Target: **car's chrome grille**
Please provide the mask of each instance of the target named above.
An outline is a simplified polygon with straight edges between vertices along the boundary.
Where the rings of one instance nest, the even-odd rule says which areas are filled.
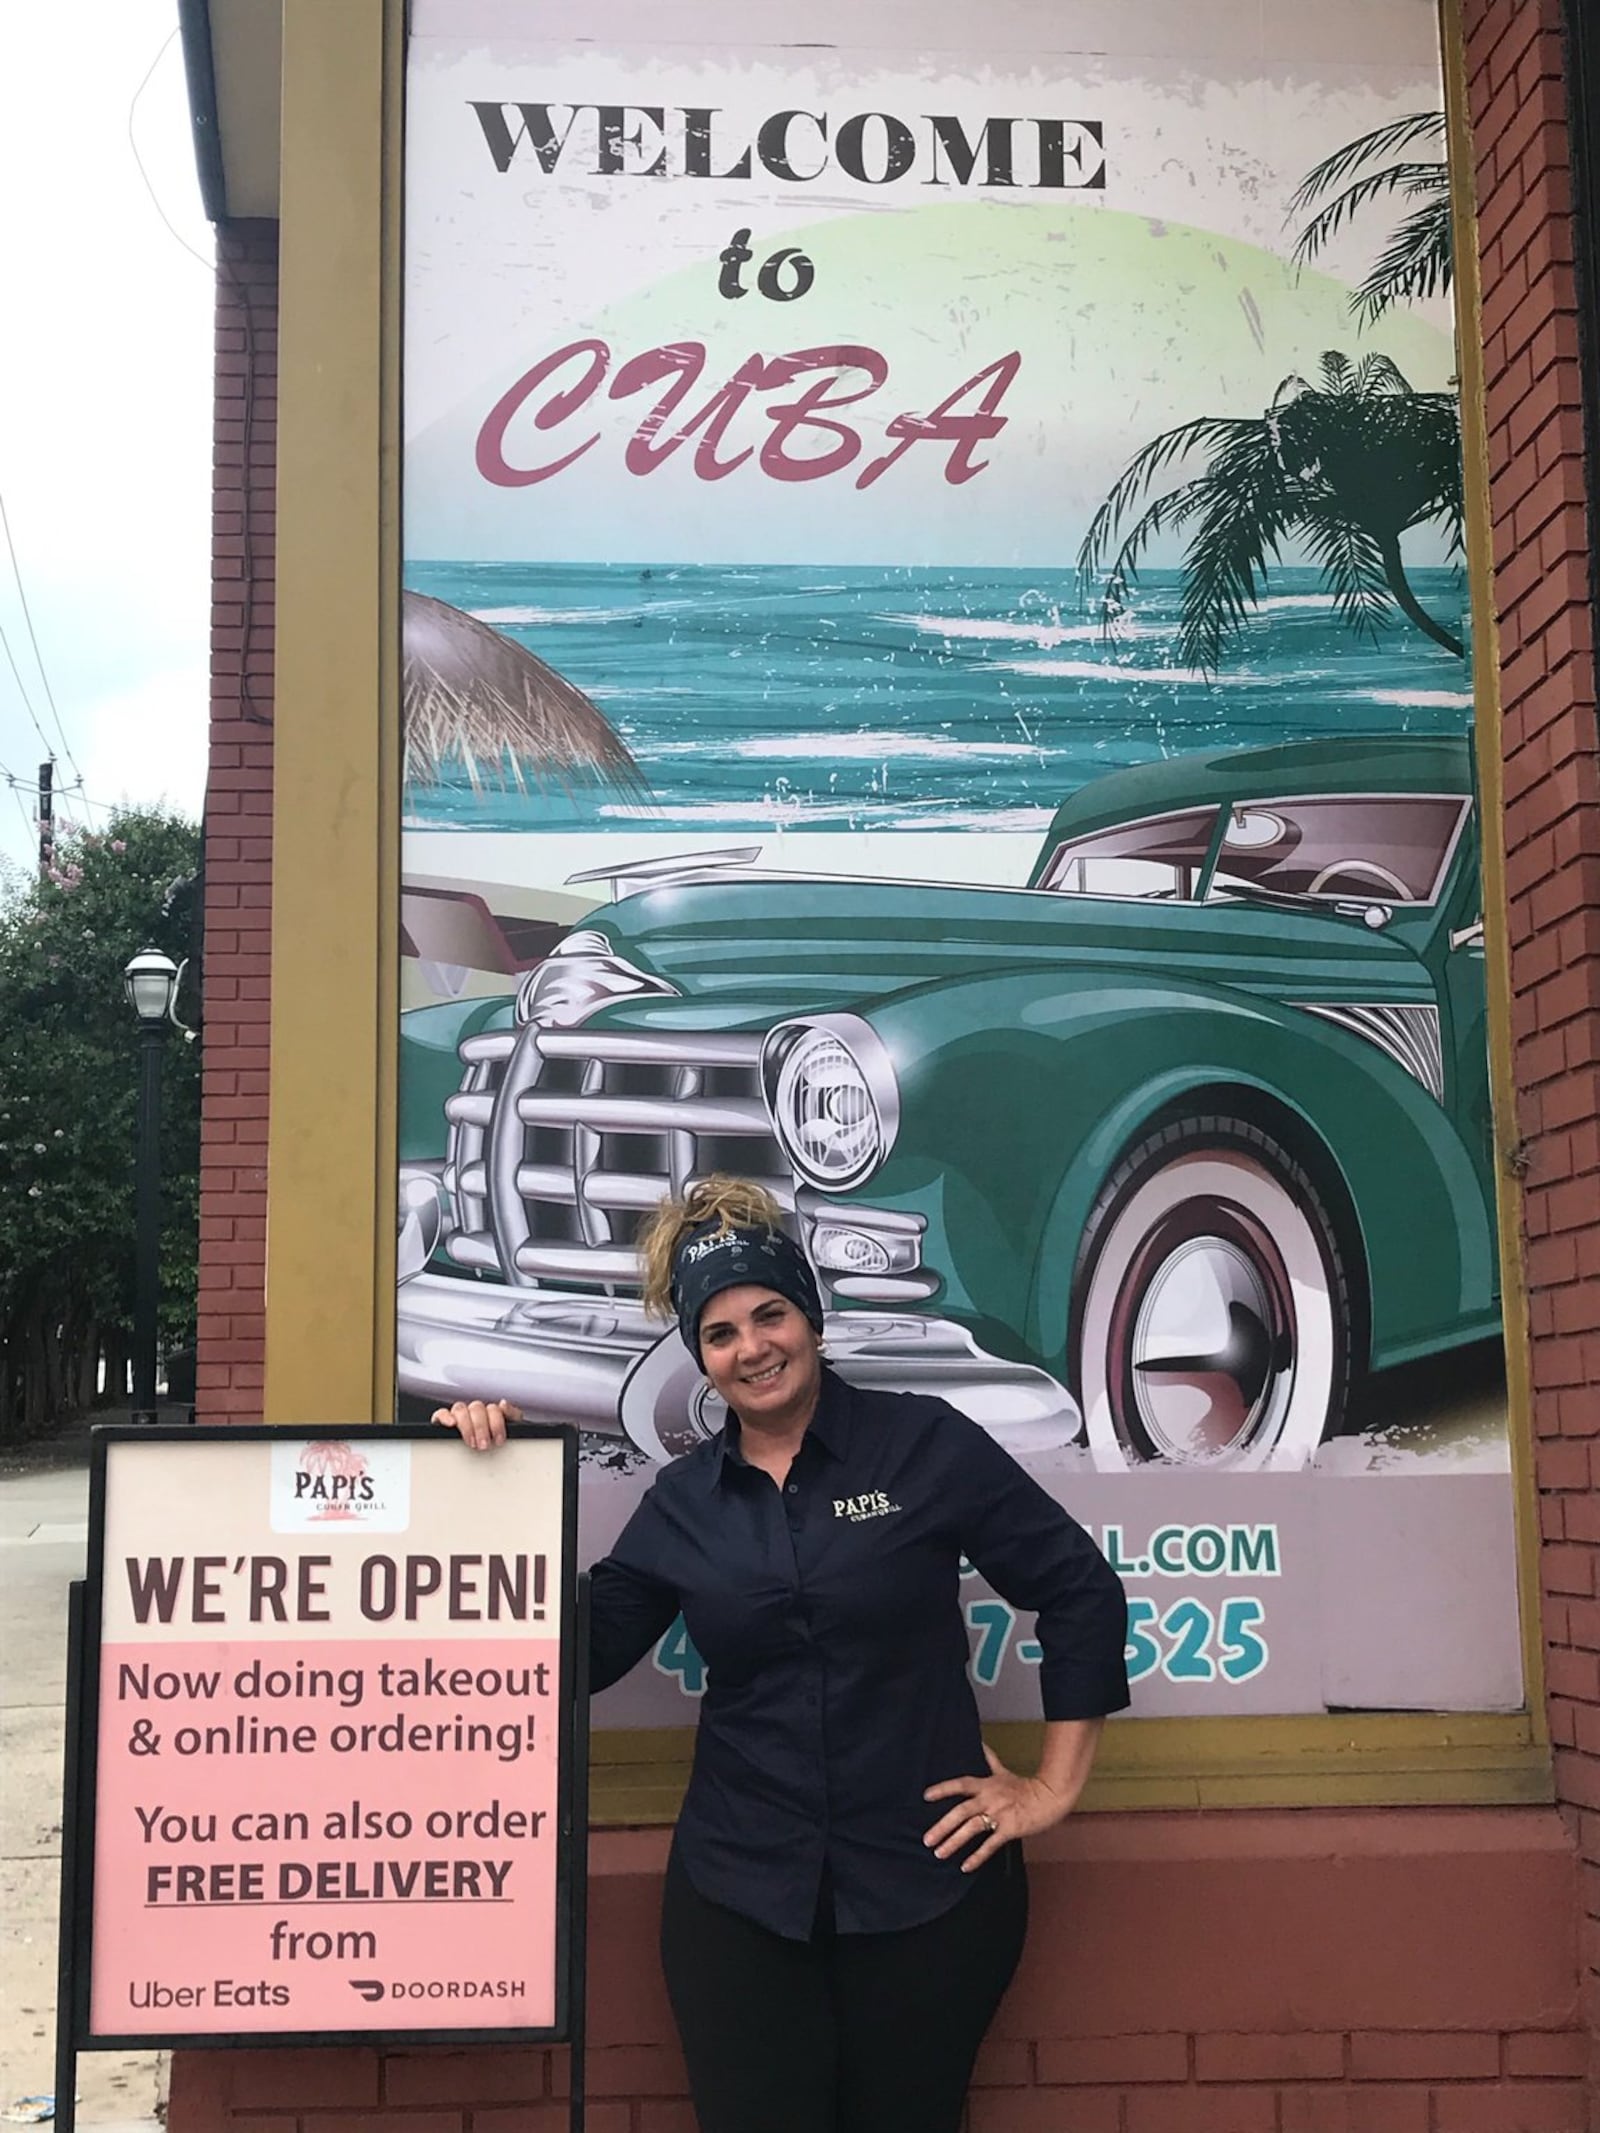
[[[794,1182],[779,1153],[759,1087],[760,1036],[715,1032],[672,1034],[526,1028],[469,1038],[460,1047],[465,1070],[460,1090],[445,1104],[450,1130],[446,1177],[457,1224],[445,1251],[461,1267],[498,1272],[520,1286],[639,1288],[635,1241],[643,1219],[659,1200],[712,1171],[725,1170],[764,1182],[786,1208],[793,1206]]]

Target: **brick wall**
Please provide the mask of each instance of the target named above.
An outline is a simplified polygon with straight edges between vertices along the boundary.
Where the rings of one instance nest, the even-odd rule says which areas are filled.
[[[198,1418],[206,1422],[259,1419],[263,1384],[271,852],[277,297],[277,225],[245,222],[218,232],[215,380],[210,745],[205,821],[205,991],[197,1385]]]
[[[1514,1051],[1524,1188],[1547,1678],[1559,1792],[1585,1859],[1585,1957],[1592,2027],[1600,2028],[1600,1017],[1600,784],[1583,451],[1582,391],[1570,223],[1570,169],[1557,0],[1466,0],[1465,12],[1484,292],[1483,322],[1503,716]]]
[[[1030,1845],[1033,1921],[1024,1962],[985,2048],[969,2112],[969,2133],[1585,2133],[1587,2037],[1578,2025],[1572,1848],[1551,1811],[1507,1809],[1115,1815],[1072,1822]],[[534,2049],[478,2048],[179,2054],[174,2063],[172,2133],[565,2133],[565,2054]],[[655,1951],[666,1832],[600,1834],[591,1847],[589,2133],[696,2133]]]
[[[1585,2039],[1541,2033],[1375,2031],[1202,2038],[1178,2034],[987,2045],[974,2087],[969,2117],[972,2133],[1584,2133],[1589,2124],[1581,2075]],[[554,2053],[477,2051],[448,2057],[325,2051],[249,2055],[228,2069],[186,2055],[175,2099],[187,2125],[238,2133],[526,2133],[569,2133],[562,2064]],[[674,2053],[638,2050],[591,2053],[587,2133],[697,2133]],[[226,2110],[218,2070],[224,2071],[233,2109]]]

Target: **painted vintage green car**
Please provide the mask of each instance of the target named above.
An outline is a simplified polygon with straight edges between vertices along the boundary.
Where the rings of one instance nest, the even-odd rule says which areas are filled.
[[[426,1399],[495,1393],[672,1457],[721,1420],[675,1335],[642,1314],[632,1238],[660,1194],[714,1168],[764,1177],[784,1203],[824,1285],[831,1356],[857,1381],[937,1390],[1017,1449],[1084,1440],[1098,1465],[1300,1466],[1339,1425],[1359,1376],[1492,1335],[1499,1313],[1478,857],[1468,745],[1392,736],[1186,757],[1096,780],[1059,808],[1025,889],[761,873],[750,850],[605,869],[612,895],[503,998],[419,1009],[406,1018],[402,1070],[401,1384]]]

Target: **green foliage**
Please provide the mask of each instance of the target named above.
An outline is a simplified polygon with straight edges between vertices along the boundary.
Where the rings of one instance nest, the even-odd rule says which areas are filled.
[[[102,1351],[120,1367],[132,1325],[134,1269],[133,1196],[139,1033],[123,989],[123,967],[138,950],[154,945],[181,962],[192,952],[201,835],[194,824],[157,811],[129,810],[114,815],[104,832],[76,831],[60,837],[50,879],[11,878],[0,887],[0,1436],[31,1431],[89,1398]],[[162,1335],[169,1343],[190,1337],[195,1316],[201,1047],[169,1027],[162,1042]],[[195,1021],[195,991],[186,975],[179,1013]]]
[[[1122,612],[1144,551],[1162,533],[1185,533],[1179,659],[1211,673],[1263,594],[1269,565],[1286,541],[1298,537],[1316,560],[1342,619],[1360,636],[1373,636],[1398,612],[1441,647],[1461,657],[1462,641],[1421,608],[1404,570],[1400,536],[1424,523],[1439,523],[1458,554],[1464,534],[1459,411],[1450,393],[1417,393],[1389,357],[1370,353],[1357,362],[1330,350],[1321,359],[1318,385],[1291,375],[1259,418],[1201,418],[1160,434],[1134,456],[1091,521],[1077,559],[1084,583],[1103,574],[1099,613],[1108,630]],[[1202,454],[1205,470],[1179,481],[1176,477]]]

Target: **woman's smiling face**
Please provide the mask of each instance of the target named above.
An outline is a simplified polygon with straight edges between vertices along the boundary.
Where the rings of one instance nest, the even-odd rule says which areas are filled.
[[[701,1364],[712,1386],[740,1418],[762,1426],[808,1419],[820,1388],[821,1368],[818,1336],[810,1322],[792,1302],[771,1289],[743,1284],[716,1293],[703,1308],[698,1329]]]

